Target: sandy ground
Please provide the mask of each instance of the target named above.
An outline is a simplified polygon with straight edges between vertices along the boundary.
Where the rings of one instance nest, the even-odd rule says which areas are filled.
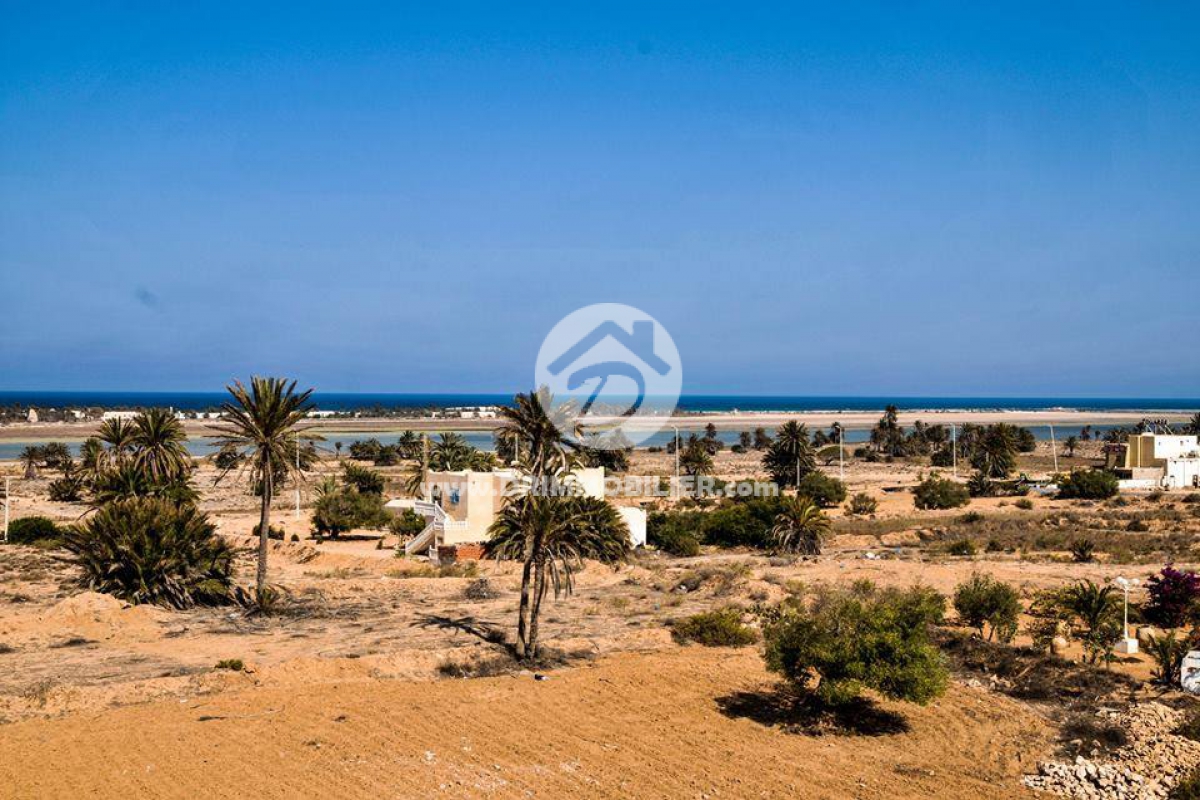
[[[639,797],[1004,797],[1021,794],[1020,777],[1055,748],[1052,716],[1045,708],[959,683],[931,707],[883,704],[906,721],[910,730],[869,735],[791,733],[756,647],[735,651],[680,647],[668,635],[672,619],[728,604],[772,603],[806,587],[868,578],[882,585],[926,584],[946,593],[976,570],[1016,584],[1025,595],[1079,578],[1147,577],[1167,557],[1152,543],[1132,561],[1074,564],[1066,552],[982,551],[987,536],[1094,536],[1103,543],[1168,542],[1181,565],[1195,562],[1200,517],[1178,497],[1131,496],[1119,506],[1033,499],[1033,509],[1019,510],[1003,498],[976,499],[969,508],[985,515],[978,532],[962,521],[963,511],[916,512],[908,489],[929,469],[918,463],[853,463],[846,469],[851,491],[867,491],[881,503],[873,518],[850,518],[835,509],[835,534],[817,560],[779,559],[756,553],[713,551],[692,560],[645,554],[618,568],[588,565],[571,597],[548,601],[543,622],[544,642],[563,658],[544,682],[513,669],[502,642],[512,638],[519,577],[513,564],[482,563],[467,577],[420,577],[421,563],[397,557],[373,531],[319,544],[307,538],[307,520],[293,520],[290,492],[278,499],[275,520],[302,540],[272,543],[270,580],[288,593],[283,614],[263,618],[227,608],[178,611],[135,606],[81,590],[60,552],[0,546],[0,754],[0,785],[0,797],[258,796]],[[211,467],[200,467],[201,505],[233,542],[249,547],[257,500],[236,484],[213,485]],[[45,500],[47,477],[14,483],[17,516],[40,513],[71,522],[87,508]],[[736,478],[757,473],[756,456],[725,453],[717,457],[717,473]],[[970,534],[981,546],[975,557],[948,557],[945,543]],[[1045,444],[1019,464],[1032,474],[1050,472],[1053,460]],[[633,471],[661,475],[669,456],[638,453]],[[1113,668],[1143,681],[1151,671],[1147,657],[1120,660]],[[466,593],[482,577],[490,590],[485,600]],[[1146,523],[1149,532],[1130,535],[1123,529],[1132,518]],[[249,582],[253,564],[248,555],[239,561],[240,581]],[[1071,463],[1084,465],[1099,454],[1093,445]],[[406,468],[388,468],[390,486],[398,486]],[[216,668],[226,658],[244,662],[241,671]]]
[[[659,654],[613,656],[588,667],[559,671],[540,682],[528,674],[424,684],[391,681],[239,690],[196,700],[172,700],[60,720],[35,720],[0,728],[2,750],[22,757],[0,759],[0,794],[15,798],[78,797],[372,797],[425,798],[596,797],[745,798],[787,796],[826,798],[995,798],[1023,796],[1019,777],[1049,740],[1044,722],[1011,701],[959,686],[929,708],[901,707],[909,732],[877,736],[815,736],[787,733],[773,715],[772,682],[755,652],[685,648]]]
[[[961,411],[924,410],[900,412],[899,424],[908,426],[919,420],[931,424],[988,424],[1003,422],[1021,425],[1134,425],[1148,416],[1145,412],[1106,411],[1102,412],[1063,409],[1040,411],[965,410]],[[655,426],[664,428],[674,425],[685,430],[699,430],[711,423],[720,429],[751,430],[756,427],[775,428],[789,420],[798,420],[813,428],[829,428],[835,421],[854,429],[870,428],[877,423],[882,410],[866,412],[796,412],[792,413],[754,412],[677,415],[665,421],[653,420]],[[497,427],[497,420],[429,418],[356,418],[309,421],[307,427],[321,433],[396,433],[406,431],[490,431]],[[0,439],[67,440],[82,439],[95,433],[99,423],[30,423],[16,422],[0,425]],[[187,420],[183,424],[190,436],[211,436],[216,421]],[[1152,416],[1176,423],[1187,422],[1193,412],[1155,412]],[[597,417],[592,421],[601,425],[605,419]]]

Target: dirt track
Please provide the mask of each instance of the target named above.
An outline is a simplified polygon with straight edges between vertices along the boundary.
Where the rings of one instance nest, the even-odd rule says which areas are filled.
[[[315,686],[299,690],[255,689],[184,701],[173,700],[48,720],[33,720],[0,727],[0,795],[18,798],[115,797],[564,797],[902,797],[981,798],[1024,796],[1019,776],[1046,741],[1041,720],[1006,698],[959,687],[930,708],[896,705],[912,729],[901,735],[815,736],[785,732],[755,711],[722,712],[722,705],[740,692],[751,692],[749,706],[772,685],[754,649],[735,651],[689,648],[664,654],[614,656],[598,664],[555,672],[545,682],[522,676],[419,683],[371,681]]]

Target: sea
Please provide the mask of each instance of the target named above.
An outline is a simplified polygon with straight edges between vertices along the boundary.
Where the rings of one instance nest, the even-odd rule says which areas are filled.
[[[691,394],[681,397],[676,407],[686,413],[725,412],[879,412],[890,403],[902,411],[1006,411],[1075,410],[1085,412],[1125,411],[1140,412],[1150,417],[1162,413],[1194,413],[1200,409],[1200,398],[1003,397],[788,396]],[[226,393],[202,392],[0,391],[0,406],[29,408],[100,407],[107,409],[131,409],[161,407],[198,411],[215,410],[229,398]],[[428,409],[503,405],[512,401],[512,394],[492,393],[315,393],[310,400],[317,409],[336,411],[418,411]],[[329,433],[321,446],[332,450],[336,441],[346,447],[358,440],[376,438],[386,445],[396,442],[399,433]],[[50,439],[0,440],[0,459],[15,459],[26,446],[40,444]],[[495,446],[491,432],[466,431],[461,434],[475,447],[491,450]],[[191,437],[188,448],[196,456],[209,455],[216,447],[211,437]],[[848,428],[845,437],[847,444],[864,442],[870,434],[866,429]],[[1054,433],[1060,440],[1080,432],[1081,426],[1055,426]],[[649,446],[665,446],[674,434],[663,430],[645,444]],[[1051,433],[1048,426],[1027,425],[1038,439],[1048,439]],[[737,442],[739,430],[719,431],[719,438],[730,444]],[[77,453],[80,441],[66,440],[67,445]],[[1092,425],[1092,430],[1101,433],[1114,426]],[[396,428],[403,431],[403,419],[396,419]],[[447,430],[453,430],[453,420],[447,420]]]
[[[1200,398],[1013,397],[863,396],[785,396],[763,395],[685,394],[678,400],[677,409],[691,413],[747,411],[758,412],[874,411],[891,404],[903,411],[920,410],[1063,410],[1100,411],[1193,412],[1200,408]],[[230,398],[226,392],[5,391],[0,389],[0,406],[45,407],[102,407],[108,409],[132,409],[152,407],[169,407],[182,410],[214,410]],[[314,393],[310,401],[319,409],[335,411],[369,410],[377,408],[401,410],[510,404],[512,393]]]

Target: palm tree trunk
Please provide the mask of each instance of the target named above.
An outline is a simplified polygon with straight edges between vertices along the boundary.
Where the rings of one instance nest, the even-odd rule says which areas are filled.
[[[518,633],[518,657],[523,660],[528,657],[528,645],[527,641],[529,612],[531,606],[530,599],[532,566],[532,558],[527,558],[524,563],[523,568],[519,610]]]
[[[543,555],[534,562],[534,583],[532,595],[532,605],[530,611],[529,634],[526,649],[526,660],[535,660],[538,655],[538,643],[540,606],[546,589],[545,582],[545,559]]]
[[[269,536],[270,509],[273,487],[273,478],[270,461],[268,458],[262,472],[262,485],[259,536],[259,546],[256,582],[256,592],[257,598],[260,602],[266,589]]]

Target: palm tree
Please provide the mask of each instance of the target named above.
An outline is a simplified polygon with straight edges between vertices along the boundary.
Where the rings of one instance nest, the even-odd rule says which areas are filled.
[[[781,510],[770,533],[778,550],[814,555],[819,555],[822,540],[830,527],[829,519],[819,506],[808,497],[783,497]]]
[[[1067,438],[1064,443],[1065,449],[1066,447],[1068,457],[1074,457],[1077,448],[1079,443],[1079,439],[1073,435]]]
[[[903,431],[898,422],[898,408],[894,405],[887,405],[883,415],[871,432],[870,439],[871,443],[876,449],[893,456],[903,455]]]
[[[42,457],[44,466],[50,469],[65,470],[68,464],[74,466],[72,462],[72,456],[70,450],[66,444],[62,442],[51,442],[42,447]]]
[[[422,438],[414,432],[410,430],[405,430],[398,438],[396,445],[397,450],[401,458],[408,459],[420,459],[422,456]]]
[[[134,419],[132,440],[134,465],[154,483],[165,484],[175,482],[187,474],[191,467],[191,459],[185,447],[187,437],[182,425],[168,409],[152,408],[141,413]]]
[[[92,506],[100,508],[121,500],[140,497],[150,497],[164,499],[179,505],[193,505],[198,499],[198,494],[188,481],[185,476],[169,482],[156,482],[143,470],[130,461],[100,471],[91,479],[92,498],[90,502]]]
[[[1088,654],[1088,663],[1095,663],[1102,655],[1107,656],[1118,634],[1116,630],[1120,604],[1113,586],[1100,586],[1090,580],[1079,580],[1064,593],[1063,604],[1065,609],[1077,619],[1081,630],[1080,637]]]
[[[43,458],[43,452],[41,447],[35,446],[27,446],[21,451],[20,460],[25,467],[24,476],[25,479],[36,479],[38,475],[37,469]]]
[[[311,389],[299,393],[295,391],[296,382],[280,378],[254,376],[248,390],[239,380],[227,388],[234,401],[222,404],[223,425],[216,427],[218,446],[234,446],[246,453],[251,483],[261,486],[258,561],[256,579],[256,594],[260,603],[264,601],[266,593],[268,546],[270,523],[270,507],[277,470],[282,468],[285,474],[295,470],[293,438],[298,435],[297,426],[305,417],[310,407],[308,401],[312,393]]]
[[[91,481],[97,477],[103,469],[104,463],[104,447],[102,441],[97,437],[93,436],[85,439],[80,448],[80,459],[81,473],[85,480]]]
[[[512,453],[524,472],[533,476],[544,476],[559,473],[569,466],[574,445],[566,438],[568,434],[580,439],[580,430],[572,420],[573,403],[556,404],[551,393],[543,386],[540,390],[515,395],[513,406],[500,409],[502,425],[496,436],[504,451]]]
[[[508,501],[489,530],[488,553],[498,559],[520,559],[524,562],[518,626],[518,656],[525,660],[537,659],[540,607],[548,588],[553,587],[555,597],[573,592],[573,576],[586,558],[611,563],[625,559],[629,548],[629,530],[617,510],[605,500],[582,496],[558,496],[532,492]]]
[[[114,418],[102,421],[96,437],[106,446],[106,451],[102,460],[101,467],[106,468],[122,464],[126,459],[133,448],[135,431],[133,424],[124,418]]]
[[[1188,425],[1189,432],[1190,434],[1200,436],[1200,412],[1197,412],[1191,419]]]
[[[515,462],[536,491],[508,500],[501,518],[512,531],[519,531],[522,543],[519,553],[523,565],[518,627],[519,656],[532,659],[536,654],[536,621],[541,595],[545,590],[545,573],[548,556],[547,543],[555,536],[556,526],[564,525],[570,514],[550,501],[565,499],[557,496],[559,487],[569,483],[569,473],[579,464],[576,448],[566,437],[567,432],[579,437],[580,430],[572,421],[572,403],[555,404],[549,391],[544,387],[538,390],[516,395],[512,406],[501,409],[502,426],[496,435],[498,444]],[[511,542],[497,551],[514,558],[518,555]]]
[[[806,426],[794,420],[785,423],[778,429],[775,439],[769,446],[762,460],[764,466],[774,481],[782,486],[797,486],[802,477],[815,469],[815,457]]]
[[[692,434],[680,454],[679,465],[682,473],[693,478],[711,473],[714,465],[712,456],[704,441]]]
[[[1013,426],[1003,423],[987,426],[980,438],[971,458],[972,466],[989,478],[1004,478],[1016,468],[1016,448],[1017,433]]]

